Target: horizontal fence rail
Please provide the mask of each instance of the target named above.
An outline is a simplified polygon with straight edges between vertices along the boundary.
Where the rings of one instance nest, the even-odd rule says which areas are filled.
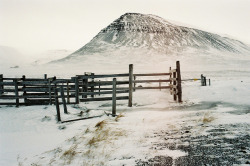
[[[170,75],[170,73],[150,73],[146,74],[133,74],[133,76],[157,76]]]
[[[132,89],[169,89],[171,87],[169,86],[162,86],[160,87],[136,87]]]
[[[111,94],[114,92],[112,91],[104,91],[102,92],[79,92],[79,94],[86,95],[92,95],[107,94]],[[116,93],[128,93],[129,92],[128,88],[127,90],[117,90]],[[110,89],[111,90],[114,88]]]
[[[132,82],[135,83],[146,83],[159,82],[170,82],[170,80],[136,80]]]
[[[77,75],[77,77],[82,79],[97,78],[108,78],[113,77],[111,78],[116,77],[127,77],[130,75],[128,74],[108,74],[104,75]]]
[[[176,62],[176,69],[170,69],[168,73],[151,73],[133,74],[133,64],[129,65],[129,73],[119,74],[109,74],[97,75],[93,73],[85,73],[82,75],[77,75],[68,79],[53,77],[48,78],[46,73],[43,78],[26,78],[25,75],[20,78],[7,78],[3,77],[3,74],[0,74],[0,105],[16,105],[17,107],[20,105],[35,105],[60,104],[60,103],[64,104],[64,112],[66,112],[66,104],[77,104],[80,102],[105,101],[109,100],[116,104],[115,100],[128,100],[128,106],[132,107],[133,103],[132,100],[133,92],[137,90],[154,89],[170,89],[170,93],[174,96],[174,100],[178,98],[178,102],[181,102],[181,86],[180,67],[179,62]],[[116,96],[116,94],[124,94],[128,96]],[[153,79],[142,79],[150,76]],[[116,78],[114,83],[114,78]],[[111,95],[113,96],[106,96]]]
[[[98,101],[103,101],[112,100],[112,97],[104,97],[100,98],[92,98],[80,99],[81,102]],[[121,97],[116,97],[116,100],[127,100],[128,98],[128,96],[119,96]]]

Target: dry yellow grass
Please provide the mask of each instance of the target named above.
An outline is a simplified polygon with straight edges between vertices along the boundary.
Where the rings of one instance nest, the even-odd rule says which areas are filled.
[[[96,130],[99,130],[103,129],[103,128],[107,122],[104,120],[103,120],[99,122],[94,126],[98,129]]]
[[[121,117],[124,117],[124,115],[120,113],[120,114],[116,116],[115,121],[118,122]]]
[[[104,156],[105,159],[109,159],[111,151],[107,149],[113,146],[115,141],[119,139],[121,137],[126,135],[126,131],[120,128],[117,128],[117,123],[114,123],[114,121],[119,121],[120,118],[125,116],[121,114],[120,114],[114,119],[108,119],[100,121],[94,125],[94,129],[89,127],[80,135],[72,138],[69,142],[74,144],[71,147],[65,151],[61,151],[61,159],[63,159],[64,165],[68,165],[72,164],[75,159],[76,159],[78,155],[82,155],[83,158],[87,158],[87,160],[83,161],[83,165],[90,165],[88,166],[95,165],[106,165],[106,160],[95,161],[96,156]]]
[[[93,137],[88,141],[87,145],[91,145],[90,146],[94,145],[97,141],[98,140],[94,137]]]
[[[67,159],[66,160],[68,165],[69,164],[70,164],[73,159],[77,153],[76,151],[77,145],[74,145],[72,146],[62,154],[61,158]]]
[[[94,135],[87,143],[88,146],[93,146],[97,147],[101,141],[104,144],[106,144],[110,142],[112,140],[116,140],[120,137],[125,135],[126,132],[120,129],[108,127],[104,127],[109,123],[107,121],[103,120],[99,122],[94,126],[97,128],[94,132],[93,135]],[[117,122],[119,118],[123,117],[123,115],[120,115],[117,120]]]
[[[98,146],[97,144],[102,141],[104,141],[108,139],[110,135],[109,133],[109,129],[102,130],[102,128],[98,130],[98,133],[96,129],[96,131],[95,136],[90,139],[87,144],[87,145],[91,146],[96,145],[94,146]]]
[[[206,112],[203,117],[202,122],[205,123],[209,123],[213,121],[214,120],[216,119],[211,115],[211,113],[210,112]]]

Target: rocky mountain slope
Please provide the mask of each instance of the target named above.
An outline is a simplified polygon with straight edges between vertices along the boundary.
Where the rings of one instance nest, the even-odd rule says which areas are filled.
[[[145,50],[157,52],[161,54],[167,54],[178,53],[186,50],[190,48],[198,50],[207,51],[214,49],[220,51],[224,51],[232,53],[250,53],[250,48],[242,42],[215,34],[192,28],[176,25],[169,22],[164,19],[154,15],[148,15],[136,13],[126,13],[119,18],[113,22],[108,26],[100,31],[91,41],[67,57],[59,61],[64,61],[76,57],[80,57],[84,55],[101,54],[112,54],[112,52],[116,52],[118,50],[135,50],[134,53],[138,50]]]

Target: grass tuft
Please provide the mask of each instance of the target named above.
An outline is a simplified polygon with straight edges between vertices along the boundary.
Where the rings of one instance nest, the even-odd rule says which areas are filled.
[[[93,137],[88,141],[87,145],[91,145],[90,146],[94,145],[97,141],[98,140],[94,137]]]
[[[77,145],[75,145],[71,147],[63,153],[61,157],[67,159],[67,164],[71,164],[71,163],[73,159],[77,153],[76,151]]]
[[[104,120],[103,120],[99,122],[94,126],[98,129],[97,130],[103,129],[103,128],[107,122]]]
[[[89,128],[87,128],[84,133],[86,133],[86,134],[90,132]]]
[[[118,122],[121,117],[124,117],[124,115],[120,113],[120,114],[116,116],[115,121]]]
[[[90,139],[87,144],[87,145],[91,146],[95,146],[93,145],[97,146],[98,144],[99,143],[103,141],[105,141],[109,139],[110,135],[109,132],[110,134],[110,130],[108,129],[104,130],[100,130],[102,131],[98,130],[101,132],[95,133],[95,136]]]
[[[214,120],[216,119],[211,115],[211,113],[210,112],[206,112],[203,117],[202,122],[205,123],[209,123],[213,121]]]

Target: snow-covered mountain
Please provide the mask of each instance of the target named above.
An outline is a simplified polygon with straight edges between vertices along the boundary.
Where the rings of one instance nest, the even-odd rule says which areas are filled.
[[[117,53],[117,50],[120,50],[132,52],[135,54],[140,50],[144,50],[156,52],[162,54],[168,54],[179,53],[186,50],[190,48],[198,50],[206,51],[213,50],[223,51],[233,53],[245,53],[250,52],[250,48],[245,44],[237,40],[232,39],[215,34],[196,29],[183,26],[176,25],[164,19],[154,15],[150,15],[135,13],[126,13],[119,18],[113,22],[108,26],[100,31],[91,41],[67,57],[59,61],[63,61],[71,59],[78,58],[85,55],[100,54],[107,55],[113,52]]]

